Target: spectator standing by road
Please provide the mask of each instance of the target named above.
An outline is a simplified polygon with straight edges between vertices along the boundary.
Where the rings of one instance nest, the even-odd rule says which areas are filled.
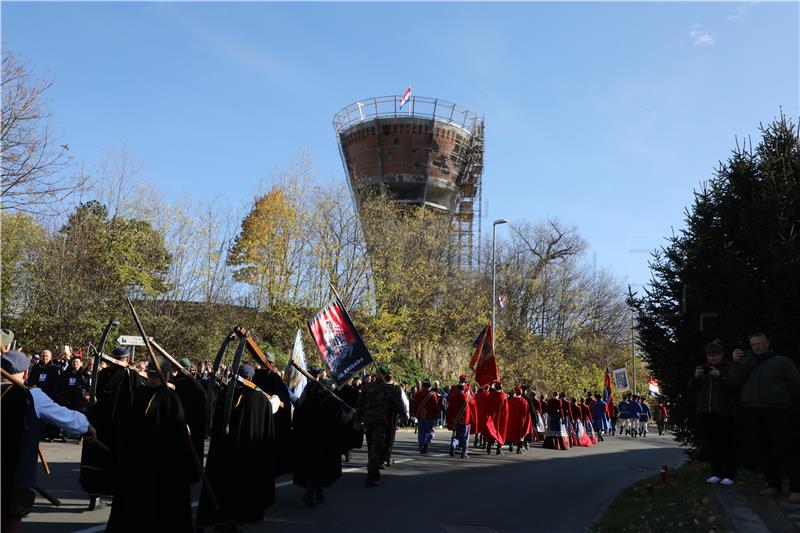
[[[751,452],[756,452],[765,467],[767,488],[760,492],[768,496],[780,496],[782,492],[781,473],[787,473],[790,483],[790,502],[800,503],[800,459],[792,436],[797,430],[800,407],[800,372],[789,358],[776,354],[771,350],[769,340],[763,332],[749,335],[750,352],[739,349],[734,350],[731,380],[741,387],[741,403],[743,407],[746,426],[750,434]]]
[[[707,479],[707,483],[718,483],[728,486],[734,483],[736,471],[734,430],[737,411],[738,388],[730,379],[731,366],[724,360],[722,343],[715,341],[705,347],[706,363],[697,367],[688,387],[696,394],[697,427],[702,456],[711,464],[711,476]]]

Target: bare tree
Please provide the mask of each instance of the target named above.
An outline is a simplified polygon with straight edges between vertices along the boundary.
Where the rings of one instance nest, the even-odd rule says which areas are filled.
[[[0,196],[4,207],[28,212],[39,213],[45,212],[48,206],[58,203],[84,185],[86,178],[81,171],[70,175],[72,159],[68,154],[68,144],[60,144],[51,137],[48,121],[50,115],[43,107],[43,96],[53,82],[46,78],[34,80],[27,64],[20,63],[14,54],[5,51],[2,60],[2,123],[0,130],[2,149],[2,178],[0,186]]]

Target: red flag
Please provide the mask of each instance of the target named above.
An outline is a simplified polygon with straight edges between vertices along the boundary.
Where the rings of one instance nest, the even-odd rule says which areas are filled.
[[[470,361],[469,367],[474,371],[474,378],[478,384],[482,387],[500,379],[495,356],[492,346],[492,331],[491,326],[486,326],[475,342],[476,349]]]
[[[308,323],[309,330],[319,349],[323,360],[328,367],[332,377],[339,387],[348,380],[351,374],[374,362],[364,342],[352,322],[344,306],[338,299],[334,298],[331,302],[320,310]]]
[[[614,404],[613,399],[613,383],[611,377],[611,372],[607,366],[605,370],[604,382],[604,386],[603,399],[608,403],[609,413],[612,413]]]

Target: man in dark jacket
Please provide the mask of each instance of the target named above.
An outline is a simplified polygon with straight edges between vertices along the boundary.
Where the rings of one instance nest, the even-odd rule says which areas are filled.
[[[90,377],[84,368],[80,357],[74,356],[70,359],[69,367],[60,375],[57,392],[57,402],[69,409],[78,411],[85,414],[87,409],[89,397],[90,383]]]
[[[706,364],[697,366],[693,377],[689,383],[689,389],[695,391],[698,435],[703,454],[711,465],[711,477],[707,478],[707,483],[719,483],[726,486],[733,485],[736,471],[734,431],[737,408],[738,387],[729,379],[730,365],[724,360],[722,343],[715,341],[705,347]]]
[[[749,336],[749,343],[752,351],[747,353],[740,349],[733,351],[734,363],[730,378],[741,387],[741,402],[745,412],[745,420],[753,442],[757,438],[758,446],[764,451],[758,455],[763,457],[768,488],[761,492],[766,496],[780,496],[782,492],[781,473],[783,461],[790,481],[790,501],[800,504],[800,462],[791,433],[796,430],[800,406],[800,372],[791,360],[772,351],[767,336],[761,332]]]

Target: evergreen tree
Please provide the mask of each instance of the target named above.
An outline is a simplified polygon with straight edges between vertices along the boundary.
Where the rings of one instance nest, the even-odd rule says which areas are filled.
[[[668,244],[654,253],[650,265],[652,277],[644,295],[629,301],[637,313],[639,341],[652,372],[662,385],[661,391],[674,402],[670,415],[679,428],[678,439],[683,442],[694,442],[694,399],[686,387],[695,366],[705,362],[704,345],[717,338],[724,343],[728,361],[733,348],[747,348],[747,333],[759,331],[767,334],[775,351],[800,362],[800,337],[796,334],[800,320],[800,187],[800,146],[797,127],[782,115],[767,126],[760,125],[761,139],[756,148],[737,145],[727,162],[721,163],[713,178],[696,193],[694,204],[686,213],[686,228],[668,238]]]

